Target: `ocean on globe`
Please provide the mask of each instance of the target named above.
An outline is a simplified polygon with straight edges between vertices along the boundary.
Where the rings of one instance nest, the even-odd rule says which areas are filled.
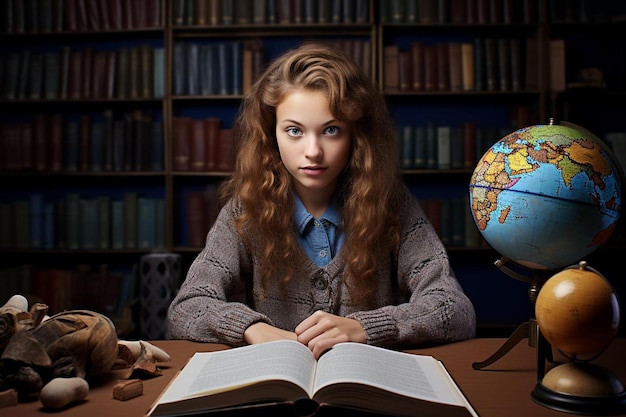
[[[482,156],[473,173],[469,186],[471,210],[475,222],[486,241],[503,256],[526,268],[544,270],[559,269],[577,262],[606,243],[617,226],[621,205],[621,171],[602,141],[584,129],[572,124],[529,125],[500,139]]]

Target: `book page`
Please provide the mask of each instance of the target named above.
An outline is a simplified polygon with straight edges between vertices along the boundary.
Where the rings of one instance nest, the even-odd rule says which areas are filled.
[[[443,372],[437,360],[429,356],[415,355],[357,343],[342,343],[335,346],[321,357],[318,363],[315,385],[315,391],[331,384],[345,382],[353,382],[375,386],[404,396],[465,407],[465,404],[448,382],[450,378],[448,374]]]
[[[316,362],[311,353],[304,345],[294,341],[278,341],[213,352],[196,352],[159,399],[159,403],[165,403],[222,392],[266,380],[278,379],[292,382],[303,388],[308,393],[312,392],[313,378]]]

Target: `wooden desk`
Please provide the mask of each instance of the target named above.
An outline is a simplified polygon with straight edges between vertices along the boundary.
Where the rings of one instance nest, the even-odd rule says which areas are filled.
[[[467,341],[429,348],[409,350],[413,353],[432,355],[442,361],[474,407],[480,417],[526,417],[559,416],[576,415],[558,412],[538,405],[531,399],[530,394],[536,383],[536,351],[524,340],[497,362],[482,370],[472,370],[472,363],[486,359],[501,346],[505,339],[474,339]],[[91,383],[91,388],[87,400],[60,412],[51,413],[43,410],[39,402],[23,403],[15,407],[0,409],[0,415],[25,417],[55,414],[59,417],[92,417],[120,415],[126,417],[143,416],[176,372],[181,369],[192,354],[197,351],[209,351],[225,349],[224,345],[203,344],[184,341],[155,341],[154,344],[166,350],[172,358],[171,362],[165,365],[161,376],[144,381],[144,395],[124,402],[112,399],[112,387],[123,371],[113,371]],[[623,357],[626,350],[626,339],[619,339],[614,341],[606,352],[594,362],[613,370],[626,385],[626,362]]]

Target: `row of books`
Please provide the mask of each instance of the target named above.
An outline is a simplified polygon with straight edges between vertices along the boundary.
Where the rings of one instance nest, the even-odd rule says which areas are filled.
[[[204,247],[207,234],[214,222],[218,214],[219,204],[217,200],[217,188],[216,184],[209,184],[201,190],[196,190],[190,191],[185,195],[186,209],[186,219],[185,224],[187,235],[186,240],[181,241],[181,245],[192,248],[200,248]]]
[[[470,122],[466,122],[461,126],[438,125],[434,123],[418,126],[402,126],[398,128],[398,151],[400,168],[405,170],[424,169],[466,169],[473,170],[479,160],[489,148],[493,144],[512,130],[501,128],[481,128]]]
[[[622,21],[626,21],[626,3],[619,1],[608,1],[602,2],[591,0],[548,0],[548,7],[547,16],[550,23],[605,23]]]
[[[419,92],[446,91],[457,92],[480,91],[511,91],[515,92],[536,90],[538,86],[538,77],[535,41],[503,38],[475,38],[469,42],[444,42],[433,44],[426,44],[420,41],[412,42],[407,49],[402,49],[397,45],[385,45],[384,50],[384,91]]]
[[[205,0],[174,0],[174,10],[173,21],[175,26],[206,26],[229,25],[298,24],[340,24],[369,23],[369,0]]]
[[[107,264],[101,264],[93,265],[81,263],[72,268],[40,269],[31,264],[24,264],[1,269],[0,274],[3,284],[0,288],[0,302],[4,303],[13,295],[20,294],[26,297],[30,305],[39,302],[47,305],[49,315],[69,310],[82,309],[98,312],[106,315],[113,320],[119,337],[124,335],[124,329],[122,319],[126,314],[124,310],[128,309],[135,301],[136,275],[132,272],[119,271]]]
[[[165,247],[165,204],[163,198],[141,196],[136,192],[125,192],[121,198],[105,195],[94,197],[85,197],[75,193],[69,193],[60,197],[53,197],[34,192],[26,198],[0,203],[0,220],[2,227],[0,234],[0,247],[26,249],[57,249],[80,250],[115,249],[156,249]]]
[[[164,48],[147,45],[132,47],[124,47],[117,50],[97,50],[91,46],[76,50],[67,44],[61,50],[44,52],[28,49],[17,50],[0,56],[0,98],[7,100],[37,100],[44,99],[48,100],[109,99],[115,98],[124,99],[141,99],[160,98],[164,96],[165,81],[164,66]]]
[[[32,33],[77,32],[140,29],[162,26],[161,0],[135,0],[131,1],[123,0],[4,0],[0,5],[3,18],[0,24],[0,33]]]
[[[222,127],[221,119],[213,117],[199,119],[177,116],[172,119],[173,165],[174,171],[216,172],[231,172],[234,167],[234,161],[232,129]]]
[[[257,38],[241,41],[224,41],[203,43],[199,42],[180,41],[174,43],[173,52],[173,58],[176,64],[173,70],[173,91],[175,96],[200,95],[239,95],[247,91],[266,64],[265,50],[261,39]],[[354,59],[368,74],[372,74],[372,59],[370,42],[365,40],[347,39],[320,40],[344,51]]]
[[[445,24],[449,23],[456,24],[492,24],[533,23],[537,22],[539,18],[539,0],[379,0],[379,21],[384,24]]]
[[[443,243],[448,247],[464,247],[471,248],[484,247],[488,246],[475,223],[471,212],[471,208],[468,194],[463,195],[448,197],[442,197],[420,198],[416,195],[426,215]]]
[[[102,114],[60,115],[35,114],[31,122],[4,123],[0,125],[0,171],[10,172],[19,171],[44,172],[162,172],[164,168],[164,144],[163,122],[150,111],[138,110],[117,114],[110,110],[105,110]]]
[[[247,86],[251,85],[254,71],[252,66],[255,62],[259,68],[259,61],[263,59],[263,51],[259,48],[248,48],[249,44],[238,41],[224,41],[215,43],[175,42],[173,50],[173,58],[176,65],[173,69],[173,89],[175,95],[239,95],[243,93],[244,75],[249,78],[244,82]],[[246,55],[245,62],[246,67],[244,70],[244,50]],[[254,52],[257,56],[253,57]]]

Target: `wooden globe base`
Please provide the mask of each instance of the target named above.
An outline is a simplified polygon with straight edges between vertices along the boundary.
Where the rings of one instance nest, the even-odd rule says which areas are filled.
[[[589,363],[578,363],[570,362],[551,369],[537,385],[531,394],[531,398],[540,405],[563,412],[586,415],[614,415],[626,413],[626,391],[617,377],[606,369]]]

